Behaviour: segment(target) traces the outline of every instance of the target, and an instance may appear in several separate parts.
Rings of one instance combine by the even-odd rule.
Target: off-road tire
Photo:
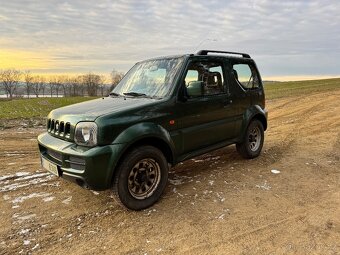
[[[159,200],[166,186],[168,175],[168,163],[162,152],[158,149],[152,146],[140,146],[135,148],[134,148],[125,155],[115,172],[113,183],[113,192],[116,201],[131,210],[141,210],[150,207]],[[147,190],[143,194],[143,188]]]
[[[243,158],[250,159],[257,157],[258,157],[261,152],[263,146],[264,138],[264,130],[263,125],[260,120],[255,119],[253,120],[252,120],[248,126],[244,136],[242,142],[236,144],[236,148],[238,152]]]

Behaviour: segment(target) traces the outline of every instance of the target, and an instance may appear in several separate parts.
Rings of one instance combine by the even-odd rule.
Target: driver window
[[[185,78],[185,83],[187,84],[191,81],[198,81],[198,71],[196,70],[188,70],[187,74]]]
[[[189,96],[191,96],[191,90],[193,90],[193,86],[195,86],[195,96],[214,95],[224,93],[224,86],[223,71],[221,63],[211,62],[192,62],[189,66],[185,79],[185,83],[187,90]],[[201,91],[199,94],[197,89],[198,83],[201,87]]]

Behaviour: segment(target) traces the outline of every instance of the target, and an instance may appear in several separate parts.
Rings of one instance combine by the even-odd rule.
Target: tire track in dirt
[[[321,98],[319,95],[314,95],[304,101],[302,97],[304,107],[300,109],[295,109],[287,115],[281,113],[277,114],[275,112],[276,106],[273,107],[274,114],[271,114],[271,108],[269,114],[269,129],[268,133],[269,139],[272,132],[276,133],[285,134],[280,141],[280,145],[269,148],[268,151],[270,153],[275,153],[281,156],[286,152],[293,146],[300,142],[301,133],[310,130],[310,119],[324,119],[318,116],[326,112],[327,112],[330,107],[335,104],[340,97],[340,93],[334,92],[329,97],[325,97]],[[291,132],[286,132],[286,130],[282,130],[282,119],[288,119],[286,118],[293,120],[288,122]],[[331,121],[331,126],[337,127],[337,138],[339,135],[339,127],[336,123],[340,123],[340,117],[335,119],[333,123]],[[285,104],[290,104],[293,108],[297,102],[295,98],[289,98]],[[324,126],[316,126],[313,130],[309,131],[315,133],[324,131]],[[306,101],[313,101],[313,103],[306,105]],[[273,124],[273,127],[270,126]],[[283,128],[287,129],[286,127]]]
[[[266,133],[264,151],[258,159],[242,160],[233,145],[182,163],[172,169],[168,186],[162,199],[152,208],[139,212],[133,212],[120,208],[110,197],[110,191],[95,193],[54,177],[45,182],[0,192],[2,218],[0,216],[0,253],[9,254],[19,253],[48,254],[91,254],[95,253],[110,254],[231,254],[339,254],[340,226],[339,212],[340,204],[339,140],[338,115],[340,111],[340,92],[278,99],[267,101],[269,111],[269,128]],[[35,138],[41,130],[28,129],[15,133],[10,130],[0,131],[0,136],[5,142],[5,146],[0,147],[0,188],[13,184],[24,184],[40,178],[45,179],[50,175],[34,176],[47,173],[40,171],[38,150],[34,151],[36,144]],[[271,169],[279,169],[279,174],[272,174]],[[28,172],[23,176],[16,176],[18,172]],[[318,140],[317,145],[311,141],[311,137]],[[12,156],[4,156],[3,151]]]

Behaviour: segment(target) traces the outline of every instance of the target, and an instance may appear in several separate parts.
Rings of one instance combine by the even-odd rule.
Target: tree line
[[[77,75],[52,75],[47,77],[40,75],[33,74],[31,71],[22,71],[15,69],[0,69],[0,88],[4,91],[8,98],[12,99],[14,97],[25,95],[29,98],[31,97],[48,96],[46,95],[53,96],[106,96],[119,82],[123,78],[124,74],[115,70],[110,73],[110,78],[103,75],[92,73]]]

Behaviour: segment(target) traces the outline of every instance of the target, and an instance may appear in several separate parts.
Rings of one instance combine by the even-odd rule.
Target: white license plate
[[[41,159],[42,167],[46,170],[57,176],[59,176],[57,165],[56,165],[42,157]]]

